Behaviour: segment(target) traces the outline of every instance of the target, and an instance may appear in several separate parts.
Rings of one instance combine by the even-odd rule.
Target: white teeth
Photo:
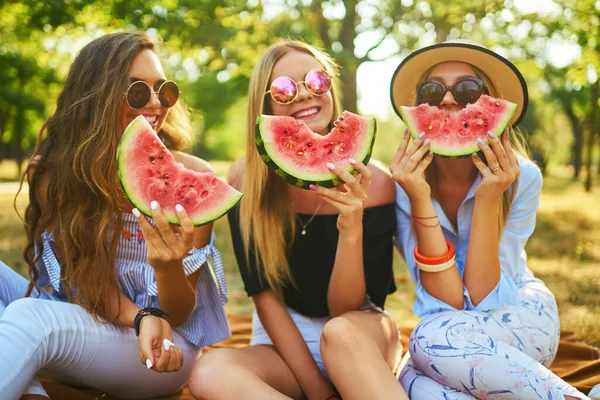
[[[295,113],[294,116],[296,118],[301,118],[313,115],[317,113],[318,112],[318,108],[314,107],[316,108],[313,108]]]
[[[152,124],[156,123],[156,122],[158,118],[157,116],[144,116],[144,117],[147,121],[149,123],[152,125]]]

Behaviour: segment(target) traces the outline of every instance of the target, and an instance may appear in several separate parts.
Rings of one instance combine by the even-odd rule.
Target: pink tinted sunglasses
[[[303,81],[297,82],[290,78],[285,76],[278,77],[270,84],[270,90],[266,91],[265,94],[270,94],[271,98],[277,103],[285,105],[293,103],[297,98],[299,91],[298,85],[304,83],[308,92],[315,96],[322,96],[328,92],[331,88],[332,82],[331,76],[324,70],[313,69],[307,73]]]

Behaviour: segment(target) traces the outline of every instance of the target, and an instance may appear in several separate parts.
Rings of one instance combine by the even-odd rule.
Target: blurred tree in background
[[[180,83],[185,101],[192,109],[198,134],[193,152],[208,159],[234,159],[243,154],[245,137],[245,98],[252,67],[269,44],[279,37],[299,38],[321,47],[331,54],[340,64],[344,109],[360,112],[360,87],[357,83],[357,73],[362,65],[391,60],[397,63],[414,49],[449,39],[465,38],[477,41],[515,61],[526,77],[530,88],[531,106],[520,128],[527,133],[536,159],[544,166],[548,163],[567,163],[573,165],[574,179],[584,172],[586,187],[590,188],[595,166],[600,165],[600,120],[598,104],[600,57],[600,0],[545,0],[541,12],[537,8],[541,0],[465,0],[450,2],[443,0],[171,0],[158,1],[122,0],[85,1],[81,0],[15,1],[0,0],[0,159],[10,158],[22,161],[31,150],[43,121],[52,111],[63,79],[76,52],[92,39],[112,31],[140,29],[163,40],[168,75]],[[379,157],[388,159],[399,137],[400,121],[391,112],[380,116]],[[558,53],[576,48],[576,57]],[[526,7],[517,7],[519,1]]]

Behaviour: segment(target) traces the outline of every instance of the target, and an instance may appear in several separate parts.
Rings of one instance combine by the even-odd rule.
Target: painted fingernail
[[[490,131],[488,131],[488,136],[492,138],[496,136]]]
[[[182,212],[183,210],[183,209],[182,205],[178,204],[175,207],[176,211],[178,212]]]
[[[482,146],[486,145],[485,144],[485,143],[481,138],[477,138],[478,143]]]
[[[430,151],[427,155],[428,158],[432,158],[433,156],[433,152]]]
[[[328,169],[333,170],[335,169],[335,165],[331,163],[327,163],[326,166]]]
[[[133,208],[132,211],[133,214],[136,218],[140,216],[141,215],[140,211],[136,208]]]
[[[153,200],[152,202],[151,200],[150,206],[152,210],[153,208],[153,210],[157,208],[158,206],[158,202]]]
[[[309,188],[312,190],[317,190],[317,186],[313,184],[312,184],[308,186],[310,187]]]
[[[164,343],[165,350],[169,350],[171,346],[172,347],[175,347],[174,343],[172,342],[168,339],[164,339],[163,343]]]
[[[418,136],[418,139],[422,139],[425,135],[425,132],[421,132]]]
[[[146,362],[147,369],[151,369],[153,365],[152,361],[149,359],[147,359]]]
[[[357,163],[357,161],[356,160],[352,158],[348,158],[349,163],[353,165],[356,165]]]
[[[429,138],[425,140],[423,145],[426,146],[428,146],[430,144],[430,140]]]

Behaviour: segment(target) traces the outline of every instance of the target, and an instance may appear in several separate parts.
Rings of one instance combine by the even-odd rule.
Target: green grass
[[[600,249],[600,187],[596,186],[591,193],[584,193],[581,182],[572,181],[564,169],[553,168],[549,172],[550,176],[546,177],[539,210],[537,227],[527,246],[530,267],[536,275],[543,280],[553,292],[558,300],[562,330],[574,330],[580,338],[593,345],[600,346]],[[22,226],[12,206],[14,194],[0,193],[0,259],[22,274],[26,275],[26,268],[21,255],[23,240]],[[226,219],[222,218],[215,223],[218,247],[223,257],[230,295],[230,300],[226,307],[229,313],[249,313],[252,309],[252,303],[246,296],[236,265]],[[398,324],[414,324],[418,319],[411,311],[414,300],[414,286],[400,257],[395,253],[394,268],[398,290],[388,298],[386,306]],[[229,163],[213,162],[213,168],[218,175],[225,176]],[[18,206],[21,210],[26,204],[27,197],[23,195],[18,200]]]

